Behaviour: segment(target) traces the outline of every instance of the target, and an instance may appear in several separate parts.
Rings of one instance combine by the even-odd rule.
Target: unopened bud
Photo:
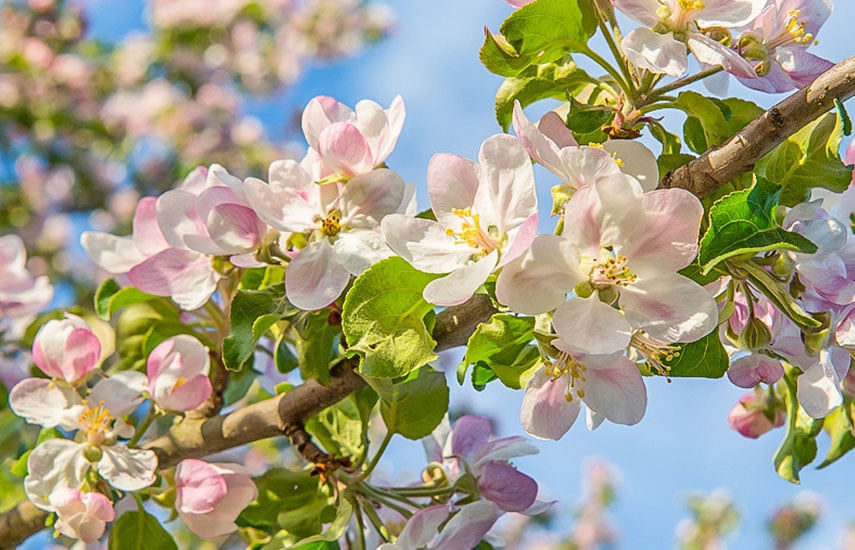
[[[738,335],[737,344],[740,348],[752,351],[756,351],[765,347],[771,342],[771,334],[769,328],[759,319],[752,317],[748,322],[742,332]]]

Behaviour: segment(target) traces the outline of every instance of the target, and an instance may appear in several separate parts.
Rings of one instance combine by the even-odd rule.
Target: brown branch
[[[187,418],[174,426],[165,434],[145,443],[142,447],[153,450],[157,454],[160,468],[169,468],[185,458],[201,457],[262,439],[284,435],[292,436],[298,444],[306,443],[298,435],[305,421],[325,408],[339,401],[354,391],[364,386],[365,382],[354,370],[358,365],[358,358],[342,360],[332,371],[330,385],[324,386],[313,380],[307,381],[289,392],[239,409],[228,414],[209,418]],[[486,321],[496,311],[486,296],[476,296],[467,303],[446,309],[437,316],[433,334],[437,343],[436,350],[440,351],[464,344],[480,322]],[[43,528],[47,514],[24,500],[14,509],[0,515],[0,548],[13,547]],[[326,455],[310,441],[302,450],[316,459]]]
[[[758,117],[725,143],[711,149],[696,159],[666,174],[660,183],[659,188],[677,187],[689,190],[701,198],[742,174],[751,171],[757,161],[793,134],[832,108],[835,99],[843,101],[855,95],[855,56],[836,65],[818,77],[812,84],[788,97]]]

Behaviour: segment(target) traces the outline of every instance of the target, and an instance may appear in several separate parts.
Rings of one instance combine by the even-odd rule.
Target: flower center
[[[687,12],[697,10],[701,10],[705,9],[705,4],[703,0],[678,0],[678,4],[681,9]]]
[[[336,209],[328,213],[327,217],[322,219],[318,216],[315,221],[320,222],[320,231],[326,236],[331,237],[337,235],[341,230],[341,212]]]
[[[545,374],[550,377],[552,382],[556,382],[563,377],[568,377],[567,386],[565,393],[565,401],[570,402],[574,399],[574,395],[582,400],[585,396],[585,391],[582,385],[586,380],[585,374],[587,367],[583,364],[578,362],[565,352],[560,352],[557,358],[553,361],[546,361],[545,366]]]
[[[814,37],[812,33],[807,33],[805,29],[807,22],[806,20],[799,21],[799,17],[801,16],[801,10],[795,9],[790,9],[787,14],[786,29],[790,36],[793,42],[803,45],[810,45],[813,41],[814,45],[818,45],[818,41],[814,41]]]
[[[90,406],[88,400],[83,400],[83,404],[85,408],[78,420],[83,426],[86,436],[87,443],[94,446],[100,446],[106,441],[107,437],[106,433],[110,424],[114,419],[103,400],[95,407]]]
[[[591,283],[598,288],[603,288],[610,285],[615,285],[625,287],[636,281],[638,277],[628,267],[628,261],[625,256],[615,253],[613,247],[609,246],[602,246],[600,258],[594,262],[590,275]]]
[[[671,382],[670,377],[671,367],[665,363],[669,362],[680,356],[680,348],[676,345],[671,345],[653,338],[643,331],[637,331],[632,335],[630,344],[647,362],[651,369],[655,371],[659,375],[668,377],[668,382]]]
[[[471,247],[480,249],[485,256],[496,249],[498,244],[496,236],[497,229],[491,225],[486,232],[481,228],[480,219],[480,214],[471,212],[471,206],[464,209],[452,209],[452,214],[458,216],[462,221],[459,232],[449,228],[446,229],[446,234],[455,238],[455,244],[465,244]]]

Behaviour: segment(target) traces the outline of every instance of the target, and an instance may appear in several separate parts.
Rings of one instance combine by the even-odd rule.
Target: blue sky
[[[773,470],[772,456],[784,434],[780,429],[752,442],[727,427],[726,414],[743,392],[725,380],[676,380],[648,379],[649,404],[645,419],[634,428],[607,424],[589,433],[580,421],[560,442],[540,442],[541,455],[515,461],[519,468],[537,478],[546,497],[560,500],[557,510],[563,530],[570,526],[570,505],[581,497],[581,468],[585,457],[600,456],[620,467],[622,479],[614,517],[621,534],[621,548],[661,548],[674,546],[674,527],[686,515],[684,501],[688,495],[724,487],[733,497],[742,513],[741,528],[729,541],[739,548],[768,547],[764,521],[775,507],[806,489],[820,494],[826,510],[817,528],[797,548],[827,548],[835,546],[844,524],[855,519],[855,504],[848,475],[855,462],[851,454],[826,470],[805,469],[801,488],[780,480]],[[301,85],[277,97],[252,103],[252,108],[274,135],[279,135],[286,120],[316,94],[331,95],[350,105],[366,97],[387,106],[396,95],[401,94],[407,107],[407,120],[397,148],[387,162],[408,181],[419,184],[420,207],[428,207],[423,182],[428,159],[436,152],[451,152],[474,159],[482,140],[500,131],[493,114],[493,96],[502,79],[485,71],[477,59],[485,24],[495,31],[511,10],[502,0],[459,0],[403,1],[389,1],[399,20],[394,36],[351,60],[307,69]],[[451,380],[453,406],[496,416],[501,436],[522,433],[517,416],[522,395],[495,385],[480,394]],[[852,54],[851,22],[855,17],[855,2],[838,0],[835,13],[820,34],[816,53],[837,62]],[[97,0],[92,3],[93,31],[102,36],[113,36],[141,26],[139,1]],[[400,445],[387,466],[415,470],[421,457],[419,445]],[[749,92],[733,81],[730,92],[768,106],[779,98]],[[544,191],[555,182],[547,173],[538,172],[539,183]],[[453,353],[443,359],[450,364],[457,364]],[[820,457],[827,444],[821,438]]]

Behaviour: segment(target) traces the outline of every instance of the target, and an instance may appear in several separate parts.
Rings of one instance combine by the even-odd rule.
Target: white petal
[[[521,409],[521,422],[525,432],[536,438],[558,440],[566,433],[575,421],[581,409],[580,400],[576,398],[569,402],[565,399],[566,385],[561,379],[554,381],[544,373],[545,369],[540,369],[532,378],[526,387]]]
[[[37,378],[27,378],[16,384],[9,394],[9,403],[13,411],[30,423],[37,424],[47,428],[59,426],[68,431],[73,431],[80,428],[79,417],[82,410],[81,399],[75,391],[66,386],[60,386],[50,380]]]
[[[428,273],[448,273],[467,264],[475,250],[468,246],[457,244],[454,238],[446,234],[445,228],[435,221],[395,214],[385,217],[380,226],[387,243],[393,251],[419,270]]]
[[[616,159],[622,161],[621,171],[635,178],[641,185],[644,191],[651,191],[657,187],[659,179],[659,173],[656,158],[652,151],[639,141],[631,140],[617,139],[604,142],[602,147],[608,152],[614,155]]]
[[[797,380],[797,399],[807,414],[814,418],[822,418],[829,414],[832,410],[840,405],[843,401],[838,379],[833,367],[828,360],[823,361],[821,356],[820,360],[807,367],[804,372]],[[819,353],[824,354],[825,350]]]
[[[48,497],[55,490],[62,487],[76,489],[81,486],[91,465],[83,455],[85,445],[64,439],[48,439],[37,446],[28,457],[28,474],[24,481],[24,487],[28,497],[34,505],[44,510],[52,511],[53,507],[49,504]]]
[[[458,305],[471,298],[480,285],[484,283],[495,267],[498,259],[498,252],[494,251],[472,264],[456,269],[444,277],[431,281],[425,288],[423,293],[426,301],[435,305],[442,306]]]
[[[621,45],[627,58],[633,65],[650,70],[654,72],[667,74],[674,77],[678,77],[684,74],[687,68],[687,60],[686,45],[674,39],[673,34],[658,34],[647,28],[636,28],[623,38]]]
[[[553,325],[556,332],[571,351],[595,354],[608,354],[623,350],[629,345],[631,334],[630,326],[618,310],[600,301],[596,293],[587,298],[572,298],[558,307],[553,315]]]
[[[102,446],[103,455],[98,464],[98,473],[115,488],[126,491],[134,491],[150,486],[156,479],[155,473],[158,463],[156,454],[151,450],[130,449],[123,445]]]
[[[584,402],[589,408],[606,417],[609,421],[620,424],[630,425],[638,423],[643,417],[646,410],[647,398],[646,388],[641,375],[636,365],[624,356],[615,354],[610,360],[610,365],[604,368],[596,366],[588,360],[585,364],[589,367],[586,373]]]
[[[325,307],[337,299],[346,286],[350,278],[350,273],[337,259],[333,248],[327,240],[311,244],[305,248],[292,260],[286,270],[285,279],[286,291],[289,301],[301,309],[306,310],[317,310]]]

